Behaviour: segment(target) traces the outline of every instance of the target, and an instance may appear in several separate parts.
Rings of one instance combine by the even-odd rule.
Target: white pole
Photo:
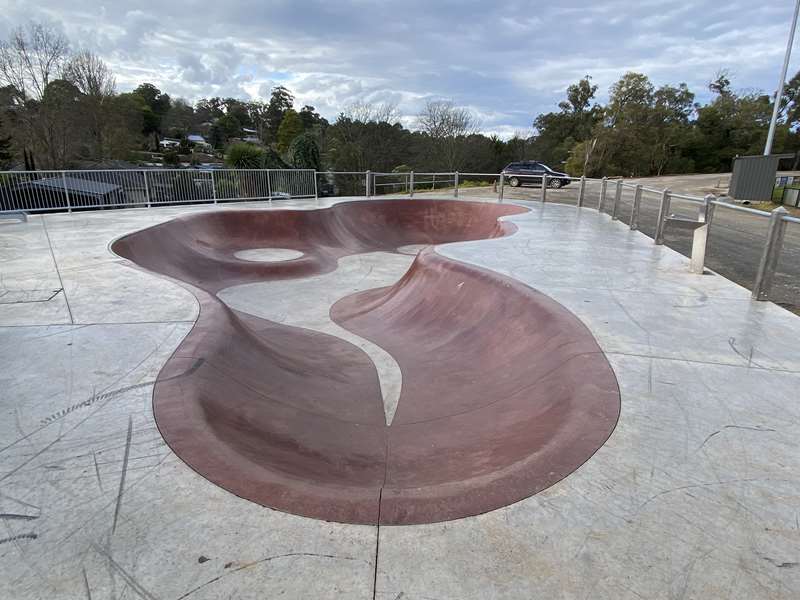
[[[793,42],[798,16],[800,9],[800,0],[797,0],[793,16],[792,23],[782,69],[778,86],[775,97],[773,111],[767,139],[764,151],[765,156],[771,154],[778,114],[784,88]]]

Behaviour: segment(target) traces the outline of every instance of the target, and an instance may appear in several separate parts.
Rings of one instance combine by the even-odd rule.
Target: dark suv
[[[502,172],[505,176],[506,181],[513,187],[517,187],[523,184],[537,184],[541,185],[543,176],[546,174],[548,187],[557,189],[567,185],[571,182],[570,178],[566,173],[555,171],[543,163],[535,161],[521,161],[511,163],[505,167]]]

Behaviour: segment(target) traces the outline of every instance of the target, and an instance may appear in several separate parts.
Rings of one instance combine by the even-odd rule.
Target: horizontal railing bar
[[[366,175],[367,171],[318,171],[315,173],[319,174],[344,175]]]
[[[678,199],[692,202],[700,204],[704,204],[704,200],[695,196],[692,196],[674,193],[675,192],[670,192],[670,197],[673,199]]]
[[[782,220],[787,222],[800,224],[800,218],[791,216],[784,216],[783,215]]]
[[[738,211],[755,215],[761,217],[770,217],[770,213],[768,212],[750,208],[716,200],[713,200],[710,204],[728,209]]]

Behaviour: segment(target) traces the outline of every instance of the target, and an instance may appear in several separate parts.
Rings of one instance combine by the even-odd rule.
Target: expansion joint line
[[[42,214],[41,220],[44,232],[46,236],[53,264],[56,271],[60,287],[61,287],[71,324],[75,323],[67,295],[56,259],[49,234],[46,224],[46,217]]]

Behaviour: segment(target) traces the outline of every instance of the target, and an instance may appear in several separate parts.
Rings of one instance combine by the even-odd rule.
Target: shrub
[[[237,142],[228,146],[225,156],[225,163],[230,167],[240,169],[259,169],[264,167],[266,153],[264,149],[256,145],[244,142]]]

